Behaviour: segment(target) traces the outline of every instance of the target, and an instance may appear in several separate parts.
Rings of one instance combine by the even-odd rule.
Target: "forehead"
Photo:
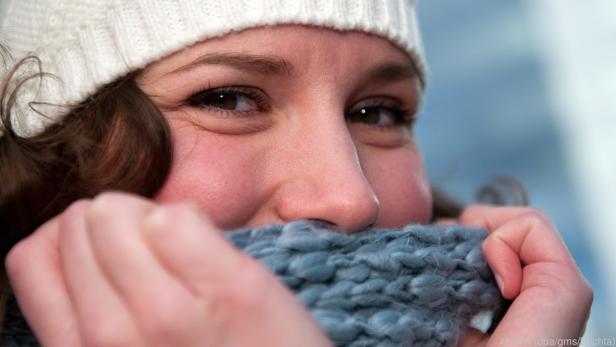
[[[408,65],[411,60],[407,53],[384,38],[358,31],[338,31],[320,27],[297,25],[280,25],[276,26],[254,28],[232,33],[219,37],[209,39],[188,47],[150,65],[146,68],[149,76],[161,75],[181,68],[198,60],[205,55],[215,53],[225,53],[259,55],[279,57],[289,62],[300,71],[326,64],[350,66],[377,64],[385,61]]]

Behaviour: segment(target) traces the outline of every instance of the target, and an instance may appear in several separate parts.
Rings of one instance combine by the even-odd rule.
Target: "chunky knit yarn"
[[[316,320],[337,346],[359,347],[414,346],[455,346],[469,324],[484,330],[489,328],[471,320],[478,317],[489,318],[503,309],[504,303],[481,251],[481,243],[487,234],[484,230],[458,226],[432,226],[410,225],[401,229],[373,229],[351,234],[336,232],[329,225],[312,221],[298,221],[283,225],[275,225],[262,228],[243,229],[225,234],[230,241],[245,252],[259,260],[285,283],[309,309]],[[30,333],[23,329],[24,324],[19,315],[8,315],[0,346],[32,346],[34,342]]]
[[[472,318],[479,313],[495,312],[504,304],[481,250],[481,243],[487,234],[484,230],[453,226],[443,227],[411,225],[400,230],[374,229],[352,234],[345,234],[328,229],[327,225],[318,222],[298,221],[283,226],[279,225],[258,229],[246,229],[229,234],[229,238],[234,244],[262,262],[296,293],[337,346],[454,346]]]

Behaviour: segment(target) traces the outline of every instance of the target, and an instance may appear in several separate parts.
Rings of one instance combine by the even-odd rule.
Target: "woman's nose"
[[[283,151],[282,161],[285,173],[274,195],[276,209],[279,217],[284,221],[303,219],[321,220],[334,225],[345,232],[354,232],[375,224],[378,220],[380,209],[379,201],[362,168],[357,150],[344,121],[342,121],[313,127],[306,125],[286,142]]]

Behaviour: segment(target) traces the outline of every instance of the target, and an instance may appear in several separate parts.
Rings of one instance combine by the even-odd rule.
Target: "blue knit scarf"
[[[229,240],[243,251],[259,260],[296,294],[336,346],[360,347],[419,346],[455,346],[469,325],[484,331],[489,328],[494,315],[499,315],[504,309],[505,305],[481,251],[481,243],[487,234],[484,230],[459,226],[432,226],[410,225],[401,229],[373,229],[351,234],[343,234],[322,223],[307,221],[297,221],[288,224],[241,230],[226,233]],[[0,347],[38,346],[15,304],[11,300],[0,342]]]

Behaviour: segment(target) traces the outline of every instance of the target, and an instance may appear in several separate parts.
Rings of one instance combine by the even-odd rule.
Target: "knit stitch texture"
[[[328,225],[312,221],[296,221],[288,224],[240,230],[226,233],[229,240],[246,253],[258,259],[295,293],[308,309],[336,346],[363,347],[424,346],[455,346],[475,315],[482,313],[489,315],[502,311],[505,305],[481,251],[481,243],[488,233],[484,230],[459,226],[432,226],[410,225],[401,229],[373,229],[351,234],[338,233]],[[24,329],[25,322],[13,312],[5,324],[0,347],[36,345],[30,333]]]

